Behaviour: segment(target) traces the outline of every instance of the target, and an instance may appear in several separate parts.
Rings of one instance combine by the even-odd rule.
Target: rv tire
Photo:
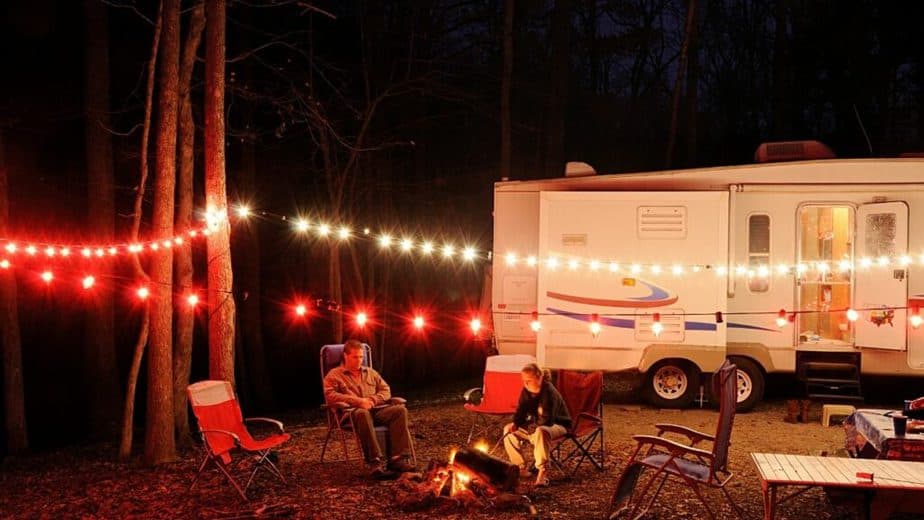
[[[651,405],[660,408],[686,408],[692,403],[699,389],[700,374],[698,368],[690,362],[683,360],[664,360],[653,366],[647,373],[645,388],[646,398]]]
[[[762,400],[765,387],[765,376],[758,364],[750,359],[742,357],[730,357],[729,360],[738,367],[738,399],[736,411],[741,412],[746,412],[751,410],[756,404]],[[712,396],[716,406],[718,405],[718,396]]]

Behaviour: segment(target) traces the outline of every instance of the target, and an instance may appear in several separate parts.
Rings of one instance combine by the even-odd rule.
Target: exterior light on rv
[[[568,262],[568,266],[570,270],[575,270],[579,267],[579,263],[577,260],[573,259]]]
[[[776,321],[777,326],[781,328],[785,326],[788,322],[787,315],[785,309],[780,309],[777,316]]]
[[[618,272],[619,268],[619,264],[616,262],[610,262],[609,264],[609,268],[610,272]]]
[[[663,330],[663,325],[660,320],[660,313],[653,313],[653,319],[651,327],[653,334],[658,338]]]
[[[903,266],[907,266],[911,264],[912,260],[910,256],[906,255],[902,255],[900,258],[900,264]]]
[[[527,259],[527,265],[531,267],[532,267],[536,266],[537,262],[537,258],[534,256],[529,256]]]
[[[506,263],[509,267],[510,266],[516,265],[517,261],[517,258],[515,253],[507,253],[505,257]]]
[[[637,264],[633,264],[630,269],[633,274],[637,274],[641,272],[641,266]]]
[[[838,268],[840,272],[846,272],[850,270],[851,268],[851,263],[850,261],[845,259],[846,260],[841,260],[838,264]]]
[[[865,257],[861,259],[860,263],[861,267],[865,268],[869,268],[872,264],[872,260],[866,257]]]
[[[549,257],[547,260],[547,266],[550,270],[554,270],[558,267],[558,262],[557,258],[553,257]]]
[[[877,260],[878,265],[881,266],[887,266],[889,263],[889,258],[885,256],[880,256]]]
[[[541,322],[539,321],[538,312],[534,311],[531,314],[531,318],[530,327],[534,332],[538,332],[541,328]]]
[[[589,327],[591,333],[595,338],[599,335],[601,331],[601,327],[599,322],[599,318],[598,314],[594,313],[595,314],[591,314],[591,319]]]
[[[590,267],[591,271],[595,271],[599,270],[600,266],[600,262],[596,260],[592,260],[589,264],[589,269]]]
[[[924,322],[924,318],[920,315],[920,311],[918,307],[913,307],[912,310],[911,315],[909,318],[909,322],[912,327],[916,329]]]
[[[672,268],[672,273],[676,276],[683,274],[683,267],[679,265],[674,265]]]
[[[852,322],[854,322],[858,320],[859,314],[857,311],[852,308],[851,308],[846,311],[846,313],[847,319]]]

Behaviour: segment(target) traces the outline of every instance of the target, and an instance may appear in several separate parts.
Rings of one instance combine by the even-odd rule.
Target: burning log
[[[453,464],[463,468],[479,480],[497,489],[505,491],[515,491],[519,478],[519,470],[517,466],[481,451],[468,448],[461,448],[455,453]]]

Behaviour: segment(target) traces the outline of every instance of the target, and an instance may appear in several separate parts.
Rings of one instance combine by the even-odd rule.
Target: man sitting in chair
[[[328,404],[345,403],[353,408],[351,412],[353,424],[363,450],[365,460],[371,467],[371,475],[375,478],[387,478],[397,472],[410,472],[416,469],[408,462],[411,442],[408,426],[408,414],[404,404],[390,404],[391,394],[390,387],[376,370],[363,365],[364,349],[359,341],[352,339],[346,342],[343,349],[343,360],[341,366],[333,369],[326,375],[324,382],[325,397]],[[382,449],[375,435],[374,425],[384,425],[388,427],[393,456],[386,461]]]

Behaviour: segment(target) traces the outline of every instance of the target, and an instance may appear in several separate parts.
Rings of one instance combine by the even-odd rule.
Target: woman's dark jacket
[[[522,428],[533,418],[538,426],[550,426],[557,424],[567,428],[571,428],[571,418],[566,405],[562,397],[555,387],[549,381],[542,381],[539,394],[533,394],[524,388],[521,392],[513,421],[516,428]]]

